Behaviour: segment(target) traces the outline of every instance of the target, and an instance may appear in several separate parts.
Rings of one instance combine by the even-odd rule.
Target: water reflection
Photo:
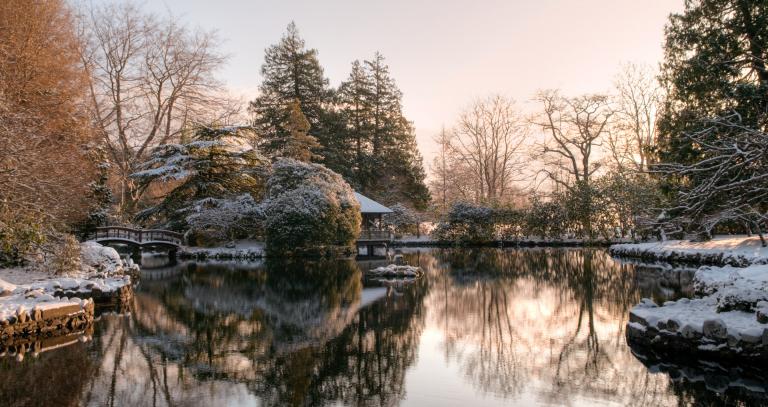
[[[406,252],[407,262],[421,265],[428,275],[407,286],[377,286],[364,279],[361,271],[378,265],[351,261],[161,264],[143,271],[131,314],[100,316],[92,342],[80,343],[18,363],[10,358],[0,358],[0,405],[39,405],[54,396],[65,405],[412,405],[433,404],[473,405],[479,398],[487,404],[640,405],[675,405],[746,402],[755,400],[760,387],[753,382],[743,390],[716,393],[717,387],[701,385],[698,379],[681,380],[680,370],[647,359],[645,365],[629,350],[624,335],[628,309],[646,295],[662,300],[688,294],[690,275],[619,263],[600,250],[572,249],[480,250],[448,249]],[[21,390],[40,383],[41,377],[51,384],[34,400]]]

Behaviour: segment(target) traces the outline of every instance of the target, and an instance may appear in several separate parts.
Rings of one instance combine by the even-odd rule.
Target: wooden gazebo
[[[370,256],[373,255],[375,247],[385,247],[392,239],[391,233],[383,227],[382,216],[388,213],[392,213],[391,209],[361,194],[355,192],[355,196],[360,205],[361,217],[361,232],[358,241],[358,248],[363,247],[367,248],[366,254]]]

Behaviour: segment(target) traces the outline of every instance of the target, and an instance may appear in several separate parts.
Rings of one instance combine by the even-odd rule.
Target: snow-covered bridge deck
[[[101,227],[97,228],[95,233],[88,239],[101,243],[122,243],[140,246],[169,246],[178,247],[182,245],[183,241],[183,235],[179,233],[166,230],[156,229],[136,229],[127,227],[112,226],[108,227]]]

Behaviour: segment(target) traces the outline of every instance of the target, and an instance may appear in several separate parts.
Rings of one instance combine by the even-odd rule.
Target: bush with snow
[[[213,243],[253,237],[259,233],[263,216],[259,205],[250,194],[243,194],[232,198],[205,198],[198,201],[187,210],[186,222],[189,228],[186,234],[186,241],[193,245],[201,245],[204,241]]]
[[[265,220],[264,225],[268,256],[291,255],[314,252],[319,249],[330,247],[352,248],[359,234],[361,220],[359,206],[352,189],[341,176],[322,165],[306,163],[291,159],[280,159],[273,164],[271,177],[268,179],[266,197],[262,205]]]
[[[447,215],[447,219],[441,222],[432,233],[433,237],[439,240],[463,242],[485,242],[494,240],[495,235],[494,211],[492,208],[459,202],[453,205]]]
[[[400,203],[389,206],[393,213],[383,214],[383,224],[387,227],[398,237],[399,237],[405,234],[416,234],[419,221],[418,217],[411,209]]]
[[[80,244],[80,260],[86,271],[90,271],[90,269],[107,274],[120,274],[123,269],[123,262],[119,254],[114,248],[108,247],[92,241],[88,241]]]

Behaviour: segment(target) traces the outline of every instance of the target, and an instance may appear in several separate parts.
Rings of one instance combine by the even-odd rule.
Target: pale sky
[[[251,0],[151,0],[145,6],[159,12],[169,10],[188,24],[216,30],[224,41],[223,51],[232,56],[220,76],[235,94],[241,94],[250,99],[256,96],[265,48],[279,40],[289,22],[295,21],[308,47],[318,49],[320,62],[334,87],[347,78],[352,60],[369,58],[378,50],[386,57],[392,74],[403,94],[404,113],[415,125],[419,145],[428,167],[434,152],[432,138],[443,125],[450,127],[461,110],[477,98],[498,93],[517,99],[522,108],[538,89],[561,88],[566,95],[609,91],[622,62],[632,62],[657,66],[662,57],[663,33],[668,14],[683,10],[683,0],[389,0],[376,1],[356,0],[285,0],[273,1]]]

